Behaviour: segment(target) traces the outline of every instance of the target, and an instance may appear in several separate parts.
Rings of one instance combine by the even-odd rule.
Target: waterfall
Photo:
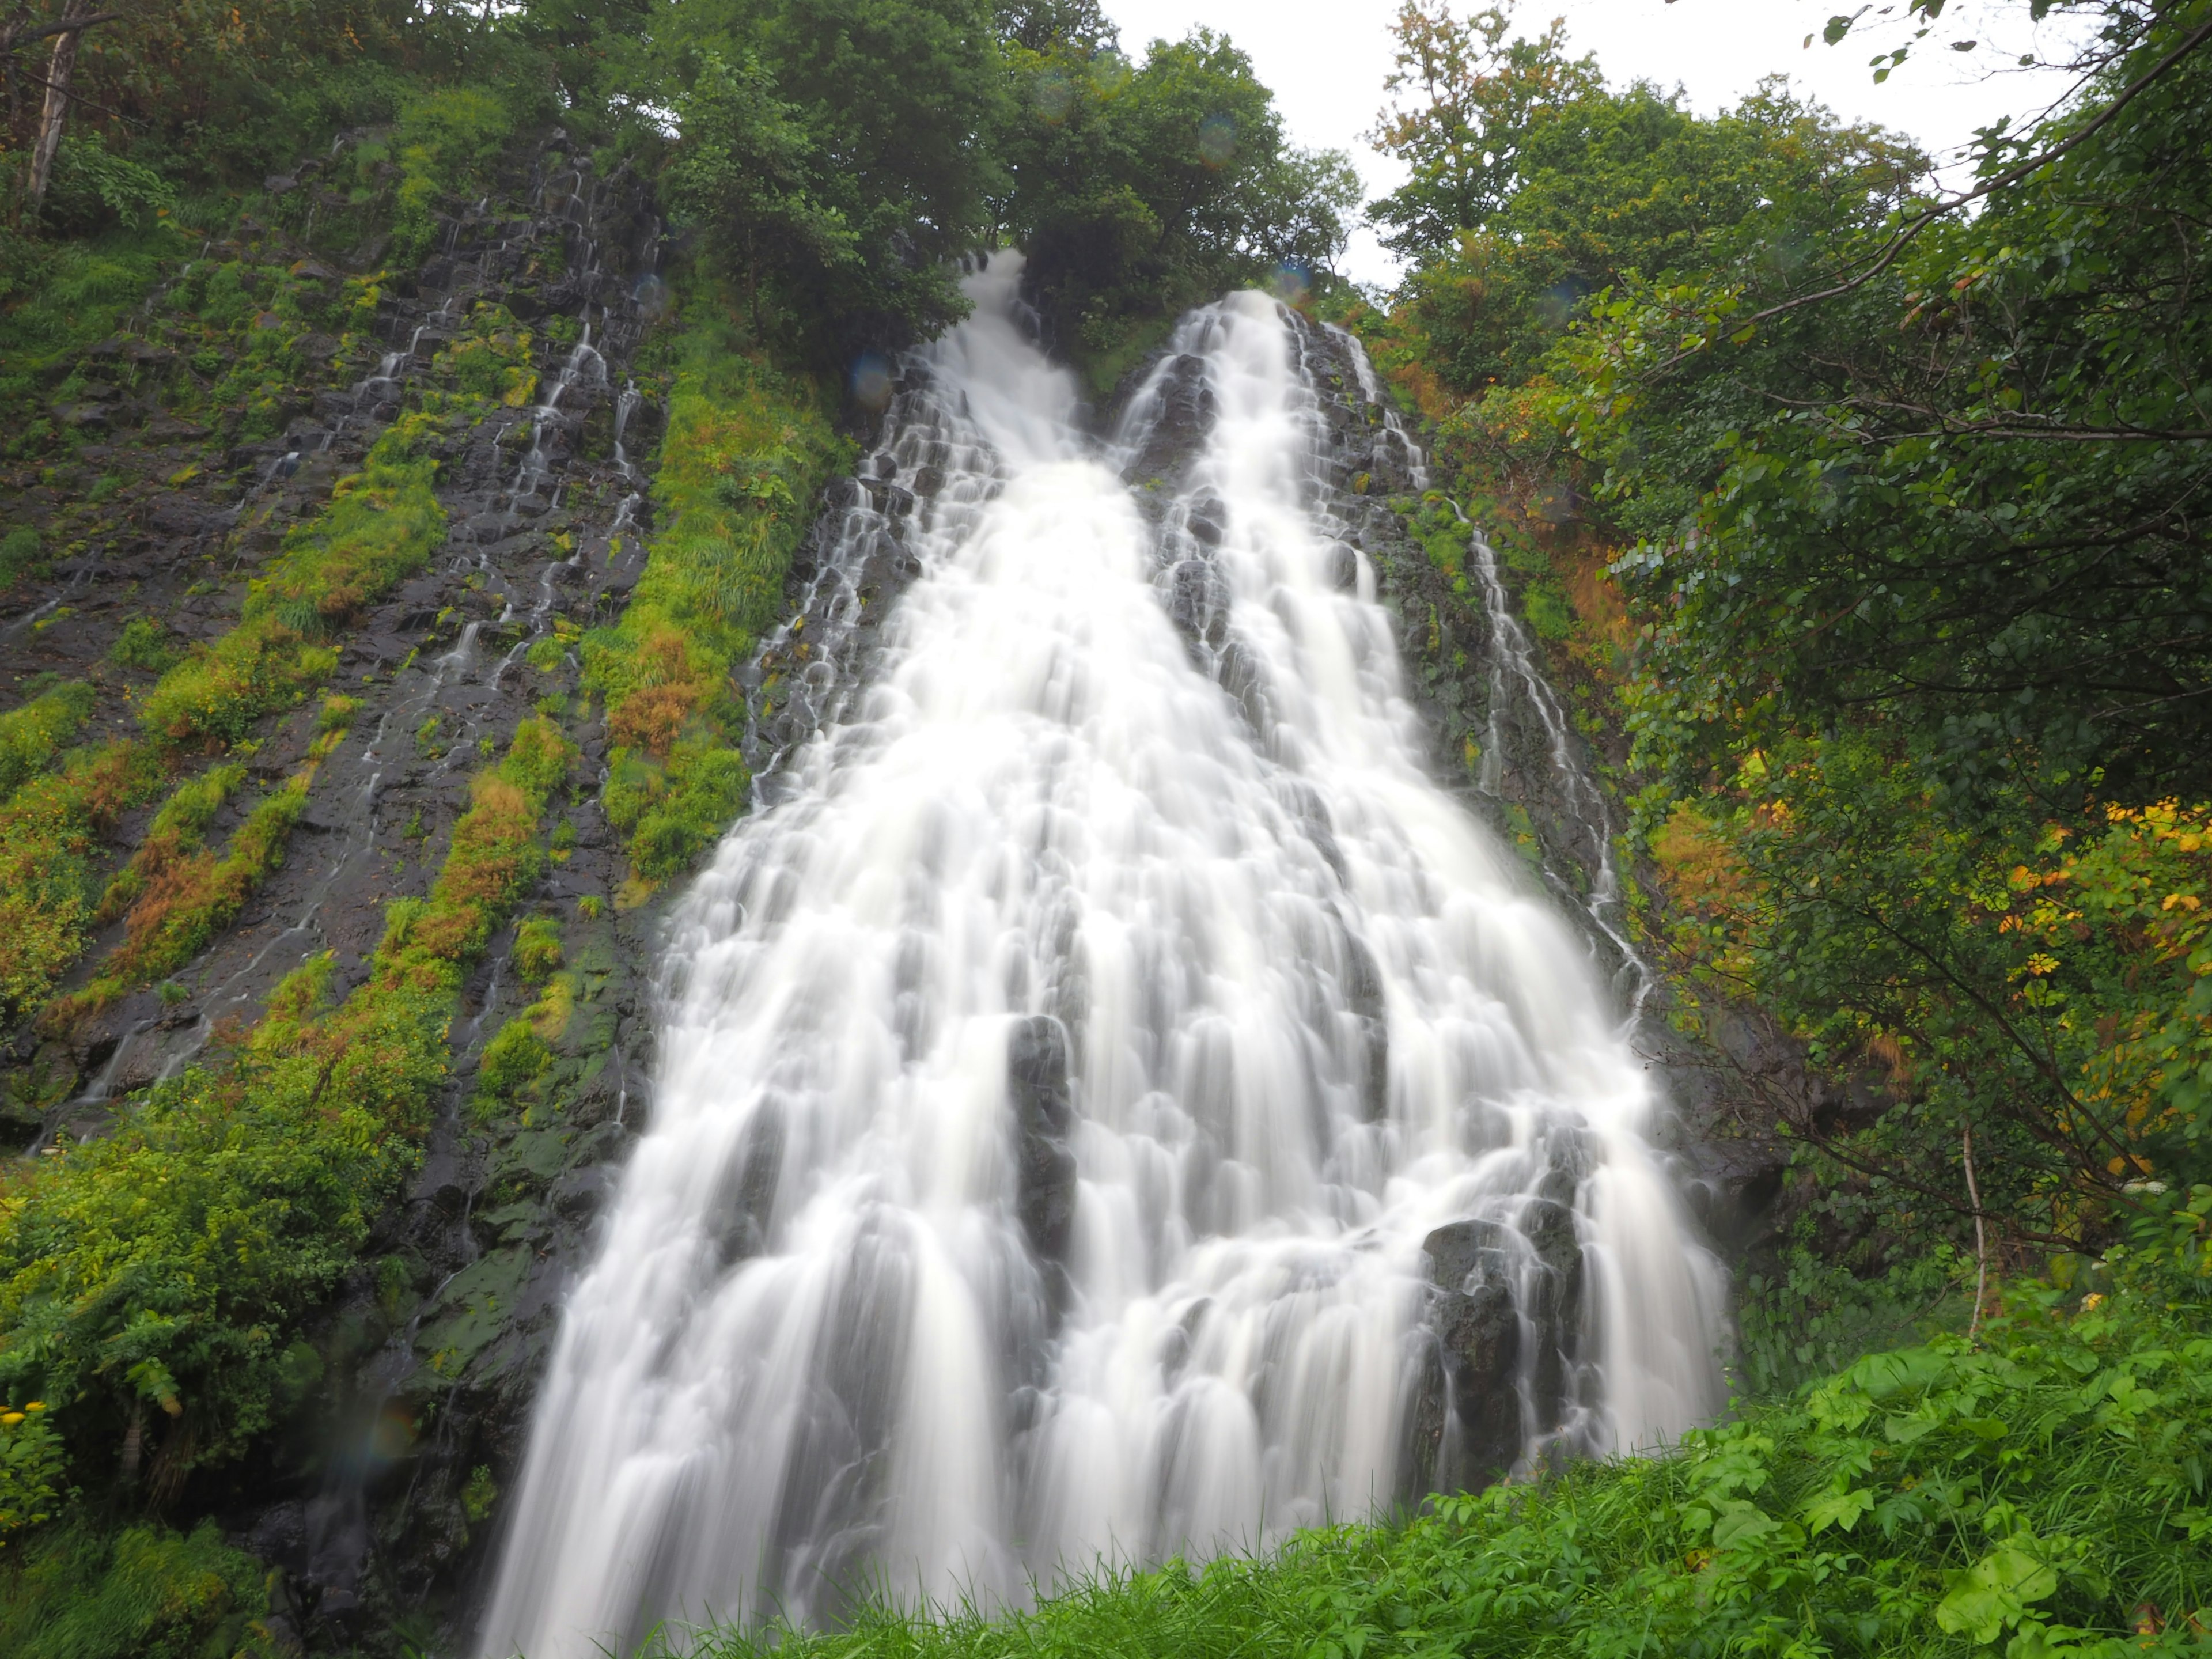
[[[1661,1103],[1580,944],[1519,863],[1432,779],[1369,561],[1340,534],[1310,325],[1249,293],[1191,314],[1111,443],[1085,435],[1075,386],[1018,326],[1016,256],[969,278],[975,314],[908,366],[907,464],[934,475],[899,532],[921,569],[894,607],[871,676],[786,763],[777,798],[734,829],[676,919],[654,1105],[550,1361],[481,1650],[566,1659],[627,1649],[664,1618],[835,1617],[854,1594],[1018,1601],[1062,1568],[1243,1549],[1419,1496],[1486,1433],[1508,1461],[1649,1447],[1718,1411],[1719,1268],[1694,1243],[1649,1139]],[[1190,428],[1182,461],[1146,477],[1177,421]]]

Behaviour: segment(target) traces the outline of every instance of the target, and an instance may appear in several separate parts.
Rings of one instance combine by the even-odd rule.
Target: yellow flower
[[[9,1412],[4,1413],[0,1413],[0,1425],[11,1426],[25,1420],[25,1413],[19,1412]]]

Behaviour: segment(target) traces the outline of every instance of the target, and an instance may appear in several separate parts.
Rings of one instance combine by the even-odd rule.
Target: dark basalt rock
[[[1467,1219],[1433,1231],[1423,1243],[1436,1292],[1431,1300],[1428,1324],[1434,1338],[1449,1423],[1433,1407],[1416,1413],[1418,1430],[1424,1414],[1436,1419],[1437,1437],[1432,1480],[1440,1488],[1479,1487],[1510,1470],[1522,1452],[1523,1423],[1517,1383],[1522,1346],[1522,1321],[1514,1302],[1510,1253],[1498,1223]]]
[[[1043,1015],[1018,1020],[1009,1033],[1007,1061],[1009,1091],[1014,1109],[1017,1136],[1018,1213],[1038,1258],[1058,1267],[1066,1263],[1075,1207],[1078,1164],[1068,1139],[1073,1128],[1073,1109],[1069,1093],[1067,1033],[1060,1021]]]

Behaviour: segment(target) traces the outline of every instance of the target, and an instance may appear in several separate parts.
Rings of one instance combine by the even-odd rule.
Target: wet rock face
[[[1440,1400],[1425,1400],[1416,1413],[1416,1435],[1434,1434],[1432,1472],[1426,1484],[1439,1490],[1480,1486],[1510,1470],[1521,1455],[1523,1438],[1522,1405],[1518,1387],[1522,1349],[1522,1317],[1515,1304],[1508,1253],[1498,1223],[1467,1219],[1434,1231],[1423,1243],[1434,1287],[1428,1316],[1443,1385]]]
[[[1007,1046],[1009,1088],[1016,1119],[1018,1218],[1039,1259],[1058,1269],[1066,1263],[1075,1210],[1078,1164],[1068,1139],[1074,1121],[1068,1081],[1067,1030],[1058,1019],[1037,1015],[1016,1023]]]
[[[561,1012],[546,1014],[547,981],[524,983],[510,956],[515,926],[494,939],[461,994],[448,1091],[404,1200],[379,1219],[356,1270],[308,1330],[323,1378],[304,1412],[250,1462],[195,1477],[179,1512],[209,1513],[280,1573],[278,1620],[312,1650],[396,1650],[397,1626],[442,1626],[458,1648],[570,1273],[582,1261],[611,1178],[647,1103],[660,912],[616,905],[626,871],[596,798],[610,744],[582,691],[576,640],[617,617],[642,565],[649,513],[643,470],[662,427],[654,383],[631,390],[631,361],[648,324],[659,232],[645,180],[595,177],[556,131],[518,147],[501,188],[440,226],[428,262],[374,285],[374,313],[295,338],[266,429],[235,429],[237,411],[168,412],[179,368],[150,337],[119,337],[86,360],[83,429],[100,434],[49,471],[0,479],[0,530],[32,524],[58,554],[0,599],[0,689],[44,672],[93,683],[98,700],[87,736],[131,729],[134,702],[161,671],[112,658],[128,622],[155,617],[170,653],[218,639],[237,623],[246,582],[325,504],[392,419],[426,409],[447,533],[422,570],[347,620],[328,689],[358,702],[348,739],[322,764],[281,866],[192,965],[58,1036],[27,1025],[9,1035],[11,1139],[101,1132],[120,1096],[191,1058],[225,1025],[252,1024],[272,986],[312,953],[331,951],[338,996],[364,977],[392,901],[427,893],[470,797],[469,779],[533,712],[548,711],[581,751],[572,790],[548,810],[549,866],[519,915],[559,925]],[[306,307],[361,295],[374,264],[289,245],[279,233],[252,227],[206,257],[240,258],[297,288]],[[265,719],[242,759],[249,778],[206,831],[220,849],[266,787],[297,770],[317,732],[315,703]],[[506,1024],[533,1008],[550,1058],[513,1099],[477,1100],[481,1053]],[[522,391],[507,398],[467,383],[465,345],[493,351]],[[122,934],[119,921],[91,939],[71,988]],[[143,838],[152,804],[112,827],[118,850]],[[130,326],[167,329],[158,295]]]

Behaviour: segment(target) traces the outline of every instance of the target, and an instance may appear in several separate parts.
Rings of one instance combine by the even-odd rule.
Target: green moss
[[[539,984],[561,966],[563,959],[559,923],[551,917],[538,916],[527,919],[520,927],[511,956],[517,972],[526,984]]]
[[[95,696],[90,684],[78,683],[53,686],[0,717],[0,796],[5,796],[58,756],[91,714]]]
[[[486,1046],[480,1062],[475,1108],[480,1121],[492,1117],[501,1105],[512,1100],[551,1066],[553,1057],[550,1045],[539,1036],[528,1018],[519,1018],[507,1023]]]
[[[533,335],[502,306],[480,302],[471,308],[462,331],[432,360],[432,373],[459,392],[509,407],[523,407],[533,401],[538,389]]]

